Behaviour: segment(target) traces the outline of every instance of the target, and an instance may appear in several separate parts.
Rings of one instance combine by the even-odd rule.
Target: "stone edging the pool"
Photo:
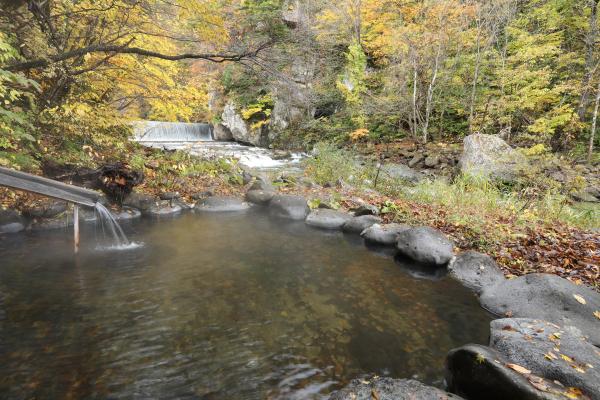
[[[194,207],[176,198],[159,202],[143,196],[127,203],[128,208],[116,215],[120,221],[145,216],[156,217],[175,216],[187,209],[199,212],[227,212],[242,211],[261,206],[273,217],[301,221],[314,228],[360,235],[366,243],[391,249],[432,271],[446,269],[449,275],[475,292],[482,307],[501,318],[492,321],[489,346],[470,344],[451,350],[447,356],[445,379],[451,394],[412,380],[373,377],[356,379],[345,388],[331,394],[330,400],[415,399],[463,398],[470,399],[550,399],[585,398],[600,400],[600,337],[600,293],[552,274],[531,274],[508,280],[490,256],[471,251],[455,255],[453,243],[441,232],[430,227],[414,227],[402,224],[383,224],[375,209],[364,206],[352,213],[327,209],[310,210],[304,197],[279,194],[267,183],[255,181],[246,195],[246,201],[235,197],[208,196],[199,199]],[[69,217],[63,211],[59,216],[35,220],[28,226],[34,230],[69,226]],[[84,219],[92,221],[93,215],[82,214]]]

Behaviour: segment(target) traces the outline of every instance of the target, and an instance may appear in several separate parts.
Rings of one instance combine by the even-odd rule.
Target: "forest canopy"
[[[33,169],[50,154],[62,162],[89,163],[91,147],[96,153],[106,146],[116,151],[130,132],[130,121],[138,119],[220,122],[219,106],[208,107],[214,93],[233,102],[249,117],[257,110],[268,119],[254,126],[270,123],[287,145],[304,145],[325,140],[345,143],[360,139],[379,143],[409,136],[421,142],[460,138],[474,132],[500,134],[505,138],[556,151],[572,151],[591,156],[598,139],[594,136],[600,91],[597,0],[423,0],[325,0],[297,1],[261,0],[2,0],[0,22],[0,164]],[[278,128],[269,118],[272,109],[289,101],[284,93],[294,91],[294,84],[302,88],[301,115]]]

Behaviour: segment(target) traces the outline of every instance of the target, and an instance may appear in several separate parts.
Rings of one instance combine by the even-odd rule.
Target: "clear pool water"
[[[179,218],[156,221],[142,220],[123,226],[131,240],[145,245],[129,251],[97,251],[94,238],[97,233],[92,226],[82,232],[82,253],[76,257],[72,254],[71,231],[53,231],[0,238],[0,398],[124,399],[320,399],[359,375],[372,373],[400,377],[415,377],[429,384],[442,385],[443,363],[447,350],[470,342],[485,343],[488,337],[490,317],[480,308],[473,294],[449,278],[415,278],[424,272],[364,247],[359,238],[310,229],[302,223],[273,220],[258,212],[235,214],[186,214]]]

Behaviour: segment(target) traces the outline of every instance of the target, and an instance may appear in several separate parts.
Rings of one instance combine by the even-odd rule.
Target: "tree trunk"
[[[578,109],[578,115],[582,122],[585,118],[586,111],[589,101],[590,86],[592,79],[595,66],[595,50],[598,37],[598,19],[597,12],[599,0],[589,0],[590,11],[589,26],[589,30],[584,39],[586,48],[585,63],[585,73],[582,85],[582,92]]]
[[[477,83],[479,74],[481,54],[480,35],[480,25],[478,22],[478,30],[476,42],[476,49],[477,49],[474,74],[472,84],[470,100],[469,125],[469,132],[472,133],[473,131],[473,125],[474,111],[476,96]]]
[[[600,101],[600,84],[599,82],[596,94],[592,123],[590,135],[588,153],[588,162],[591,163],[594,146],[595,136],[597,124],[597,118],[599,109]]]
[[[422,138],[424,143],[427,143],[428,139],[428,130],[430,117],[432,109],[433,95],[439,67],[439,63],[441,55],[442,48],[440,40],[436,54],[433,72],[431,81],[428,87],[426,102],[425,113],[425,119],[423,124],[423,128],[422,132],[423,134]]]

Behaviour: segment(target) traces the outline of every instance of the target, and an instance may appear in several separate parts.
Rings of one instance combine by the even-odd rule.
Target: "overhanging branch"
[[[137,47],[122,46],[116,45],[93,45],[73,50],[43,58],[8,65],[5,69],[11,71],[22,71],[39,68],[43,68],[52,64],[93,53],[135,54],[140,56],[156,58],[172,61],[177,61],[191,59],[199,59],[217,63],[230,62],[237,62],[254,57],[261,51],[269,47],[271,43],[267,42],[250,51],[236,54],[232,53],[185,53],[173,55],[164,54]]]

